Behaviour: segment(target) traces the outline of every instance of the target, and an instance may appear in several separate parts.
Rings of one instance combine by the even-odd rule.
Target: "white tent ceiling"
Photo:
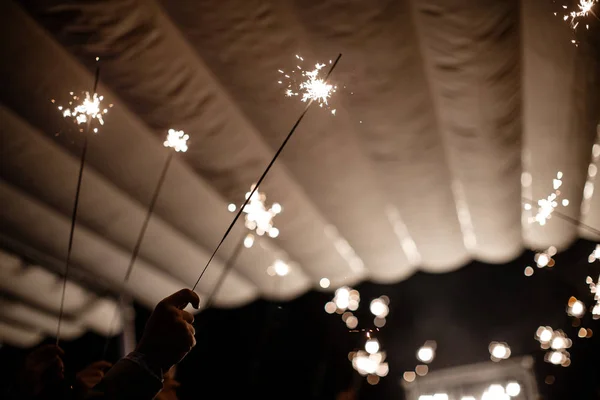
[[[243,250],[216,299],[215,306],[236,307],[260,297],[290,299],[316,287],[323,276],[331,280],[331,288],[364,280],[393,284],[419,270],[440,273],[456,269],[473,259],[494,263],[510,262],[525,248],[566,247],[580,234],[600,240],[555,217],[544,227],[527,224],[520,198],[540,199],[550,194],[557,171],[564,172],[563,196],[572,202],[563,212],[592,226],[600,227],[599,195],[583,197],[599,114],[598,60],[585,45],[574,47],[567,24],[553,15],[552,2],[540,0],[510,1],[433,0],[373,1],[151,1],[115,0],[79,2],[49,1],[3,1],[0,6],[0,44],[2,84],[0,103],[0,214],[3,247],[28,258],[64,260],[82,136],[63,119],[49,99],[65,100],[69,92],[91,90],[94,57],[101,57],[100,91],[113,106],[100,133],[91,138],[81,197],[73,257],[75,273],[83,283],[77,294],[66,293],[72,325],[65,325],[65,337],[89,329],[106,332],[115,305],[108,300],[92,301],[98,293],[108,294],[120,285],[168,150],[162,144],[167,128],[182,129],[191,136],[189,152],[175,156],[126,291],[149,308],[168,293],[193,284],[230,220],[227,204],[239,202],[267,164],[304,105],[283,96],[276,70],[292,67],[295,53],[315,62],[344,55],[333,76],[341,89],[336,95],[336,117],[321,109],[311,110],[261,188],[270,200],[281,203],[285,211],[274,220],[282,235]],[[46,288],[32,272],[51,275],[38,267],[25,273],[7,269],[24,290],[1,286],[10,299],[2,302],[1,321],[28,320],[38,332],[23,337],[14,331],[22,325],[0,324],[0,340],[26,346],[51,333],[58,305],[35,297],[60,292],[60,278]],[[239,224],[197,288],[200,296],[210,293],[244,227]],[[265,270],[279,258],[293,266],[285,278],[270,277]],[[39,261],[47,269],[60,272],[60,262],[52,267]]]

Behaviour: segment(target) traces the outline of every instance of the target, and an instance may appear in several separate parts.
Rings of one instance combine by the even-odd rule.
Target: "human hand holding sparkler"
[[[196,293],[188,289],[183,289],[160,301],[156,307],[149,319],[142,337],[136,351],[144,355],[152,365],[166,372],[174,365],[181,361],[190,350],[196,345],[195,330],[192,324],[194,320],[193,315],[183,310],[190,302],[194,308],[198,310],[200,299]]]

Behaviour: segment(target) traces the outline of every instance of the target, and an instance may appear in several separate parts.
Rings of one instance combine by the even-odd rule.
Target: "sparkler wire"
[[[163,185],[174,154],[174,150],[169,149],[168,155],[158,180],[149,205],[147,210],[146,215],[137,238],[127,269],[124,279],[119,290],[119,299],[114,312],[109,331],[105,344],[103,354],[103,359],[105,358],[116,320],[117,314],[117,309],[122,309],[125,287],[130,277],[139,254],[144,237]]]
[[[91,124],[91,118],[88,122],[86,131],[84,136],[84,140],[82,149],[75,196],[72,213],[71,222],[65,266],[62,291],[56,335],[56,345],[59,346],[61,325],[64,314],[64,306],[71,256],[75,229],[82,181],[86,158],[88,144],[88,140]],[[93,88],[93,93],[96,93],[100,75],[100,66],[97,58]]]
[[[198,284],[220,248],[233,228],[233,227],[241,215],[245,207],[249,202],[253,195],[257,190],[286,145],[313,103],[313,98],[307,104],[288,134],[258,180],[250,194],[239,209],[229,226],[204,267],[192,289],[195,290]],[[341,58],[342,54],[340,53],[335,60],[324,79],[326,83]]]
[[[205,309],[210,307],[215,298],[224,282],[227,276],[233,267],[243,247],[244,240],[247,235],[243,235],[239,241],[231,255],[227,261],[221,274],[211,293],[208,296],[204,306]]]
[[[72,213],[70,230],[68,244],[67,254],[65,262],[65,268],[63,277],[63,281],[61,298],[59,314],[56,335],[56,345],[59,346],[61,325],[64,313],[64,306],[70,263],[72,251],[74,235],[77,217],[78,208],[81,186],[87,151],[88,144],[89,122],[88,127],[84,140],[81,156],[74,202]]]

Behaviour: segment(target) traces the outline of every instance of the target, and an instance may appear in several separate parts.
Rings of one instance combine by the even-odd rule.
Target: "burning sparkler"
[[[301,96],[301,101],[304,102],[314,101],[318,103],[320,107],[328,107],[328,101],[333,93],[337,91],[337,86],[328,83],[326,79],[322,76],[322,70],[327,64],[317,63],[313,70],[306,70],[298,64],[292,72],[288,73],[280,69],[279,73],[283,75],[282,79],[277,82],[280,84],[286,84],[286,88],[285,93],[286,97]],[[301,63],[305,60],[300,56],[296,54],[296,57]],[[336,115],[336,109],[331,110],[332,115]]]
[[[72,118],[75,123],[79,125],[91,123],[95,120],[101,125],[104,125],[104,121],[103,117],[113,105],[111,103],[107,108],[103,108],[102,103],[105,97],[99,96],[96,92],[92,95],[88,92],[82,97],[70,92],[72,98],[69,102],[69,107],[58,106],[58,110],[61,111],[64,118]],[[94,127],[93,130],[96,134],[98,131],[98,127]],[[53,98],[52,103],[56,102]],[[81,103],[76,104],[81,101]]]
[[[563,14],[563,20],[568,21],[573,31],[576,31],[581,23],[591,15],[598,20],[600,20],[594,11],[594,7],[600,0],[579,0],[576,11],[568,11],[568,6],[563,4],[562,8],[565,10],[565,14]],[[579,40],[573,39],[570,41],[577,46],[579,45]],[[589,30],[589,23],[585,21],[585,27]],[[559,15],[555,11],[554,16]]]
[[[549,195],[545,198],[537,201],[538,207],[537,213],[529,219],[530,223],[536,222],[543,227],[551,217],[552,214],[559,205],[558,199],[561,195],[561,191],[559,189],[562,185],[562,181],[563,173],[559,171],[553,181],[553,186],[554,192]],[[569,205],[569,199],[563,199],[560,203],[565,207]],[[530,210],[532,205],[526,202],[524,205],[525,210]]]
[[[185,134],[184,131],[178,131],[173,129],[169,129],[167,136],[163,146],[175,149],[176,152],[185,152],[188,150],[187,141],[189,139],[189,135]]]

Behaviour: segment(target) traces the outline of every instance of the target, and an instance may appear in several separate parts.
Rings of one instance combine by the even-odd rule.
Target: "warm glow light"
[[[553,339],[554,332],[551,327],[546,327],[540,326],[536,333],[536,337],[539,342],[547,344]]]
[[[319,283],[322,288],[328,288],[330,285],[330,280],[327,278],[322,278]]]
[[[250,248],[253,246],[254,242],[254,237],[252,234],[248,234],[244,239],[244,241],[243,243],[246,248]]]

